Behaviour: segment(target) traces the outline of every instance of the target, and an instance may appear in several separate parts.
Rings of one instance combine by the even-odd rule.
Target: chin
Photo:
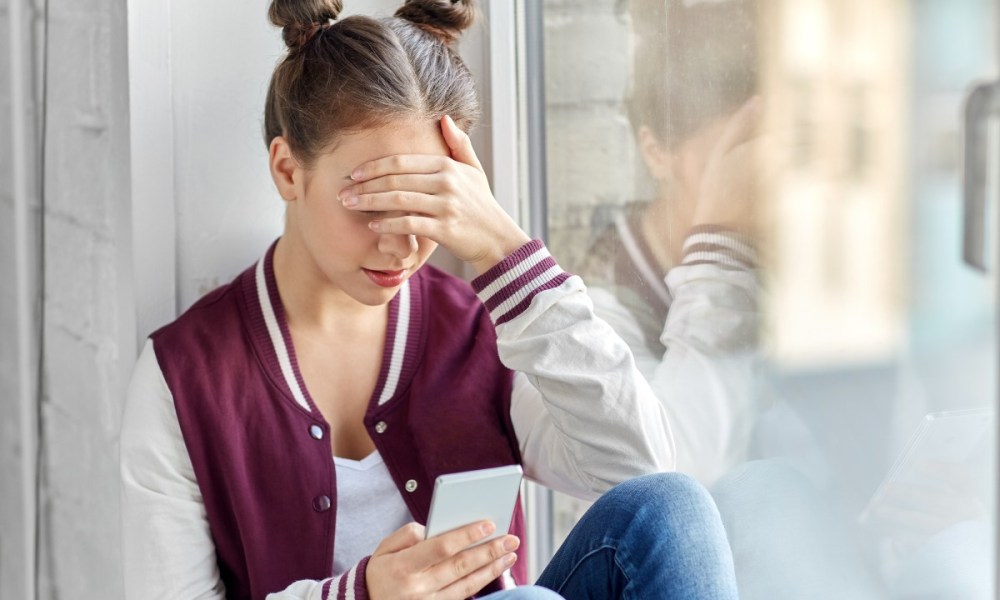
[[[372,307],[382,306],[388,304],[398,294],[400,287],[393,288],[382,288],[371,291],[367,291],[357,294],[352,294],[352,297],[361,304]]]

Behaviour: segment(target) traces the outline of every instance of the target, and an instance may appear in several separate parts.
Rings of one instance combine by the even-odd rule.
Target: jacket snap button
[[[380,434],[384,433],[385,432],[387,428],[387,424],[383,421],[379,421],[375,426],[375,431]]]
[[[317,496],[313,501],[313,507],[315,511],[320,512],[325,512],[331,508],[331,501],[330,497],[325,495]]]
[[[417,489],[418,485],[416,480],[410,479],[405,484],[405,488],[407,492],[413,492]]]
[[[318,425],[314,424],[310,426],[309,430],[311,437],[317,440],[322,440],[324,436],[323,428]]]

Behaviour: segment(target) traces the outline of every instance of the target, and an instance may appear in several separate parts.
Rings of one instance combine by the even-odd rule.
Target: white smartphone
[[[443,475],[436,478],[425,535],[427,539],[480,520],[491,520],[496,526],[494,533],[481,541],[477,545],[506,534],[509,530],[522,477],[522,468],[518,465],[507,466]]]
[[[884,500],[888,489],[895,483],[920,484],[933,486],[936,482],[922,471],[922,466],[929,462],[938,461],[967,464],[994,429],[994,411],[989,408],[981,408],[928,413],[921,421],[897,459],[857,519],[862,523],[866,523]]]

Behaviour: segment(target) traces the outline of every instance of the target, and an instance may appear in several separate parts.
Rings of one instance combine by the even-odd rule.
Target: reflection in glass
[[[593,3],[546,2],[546,45],[549,226],[553,251],[588,281],[597,310],[630,343],[638,365],[672,418],[680,468],[710,485],[729,531],[743,598],[991,598],[995,526],[996,279],[968,271],[959,260],[961,212],[958,149],[962,96],[972,82],[995,75],[994,5],[984,0],[933,3],[886,0],[611,0]],[[579,505],[557,496],[557,540],[571,525]]]

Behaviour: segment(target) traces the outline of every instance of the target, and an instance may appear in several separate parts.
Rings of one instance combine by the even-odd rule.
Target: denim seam
[[[561,594],[563,589],[583,563],[587,559],[601,551],[610,549],[614,552],[618,552],[616,547],[605,544],[593,549],[580,557],[573,566],[569,573],[568,572],[559,585],[559,589],[554,590],[557,594]],[[615,560],[615,565],[617,565],[619,561]]]
[[[575,573],[585,561],[594,555],[602,551],[610,549],[613,553],[613,561],[616,566],[624,576],[628,583],[631,581],[631,577],[618,561],[617,556],[618,550],[616,546],[606,543],[591,550],[579,558],[560,584],[554,591],[561,594],[568,581],[570,581]]]
[[[618,558],[619,552],[616,547],[613,559],[614,563],[622,574],[626,581],[626,582],[622,589],[622,596],[621,600],[626,600],[632,597],[629,591],[630,589],[629,585],[631,582],[631,576],[628,570],[620,563]]]

